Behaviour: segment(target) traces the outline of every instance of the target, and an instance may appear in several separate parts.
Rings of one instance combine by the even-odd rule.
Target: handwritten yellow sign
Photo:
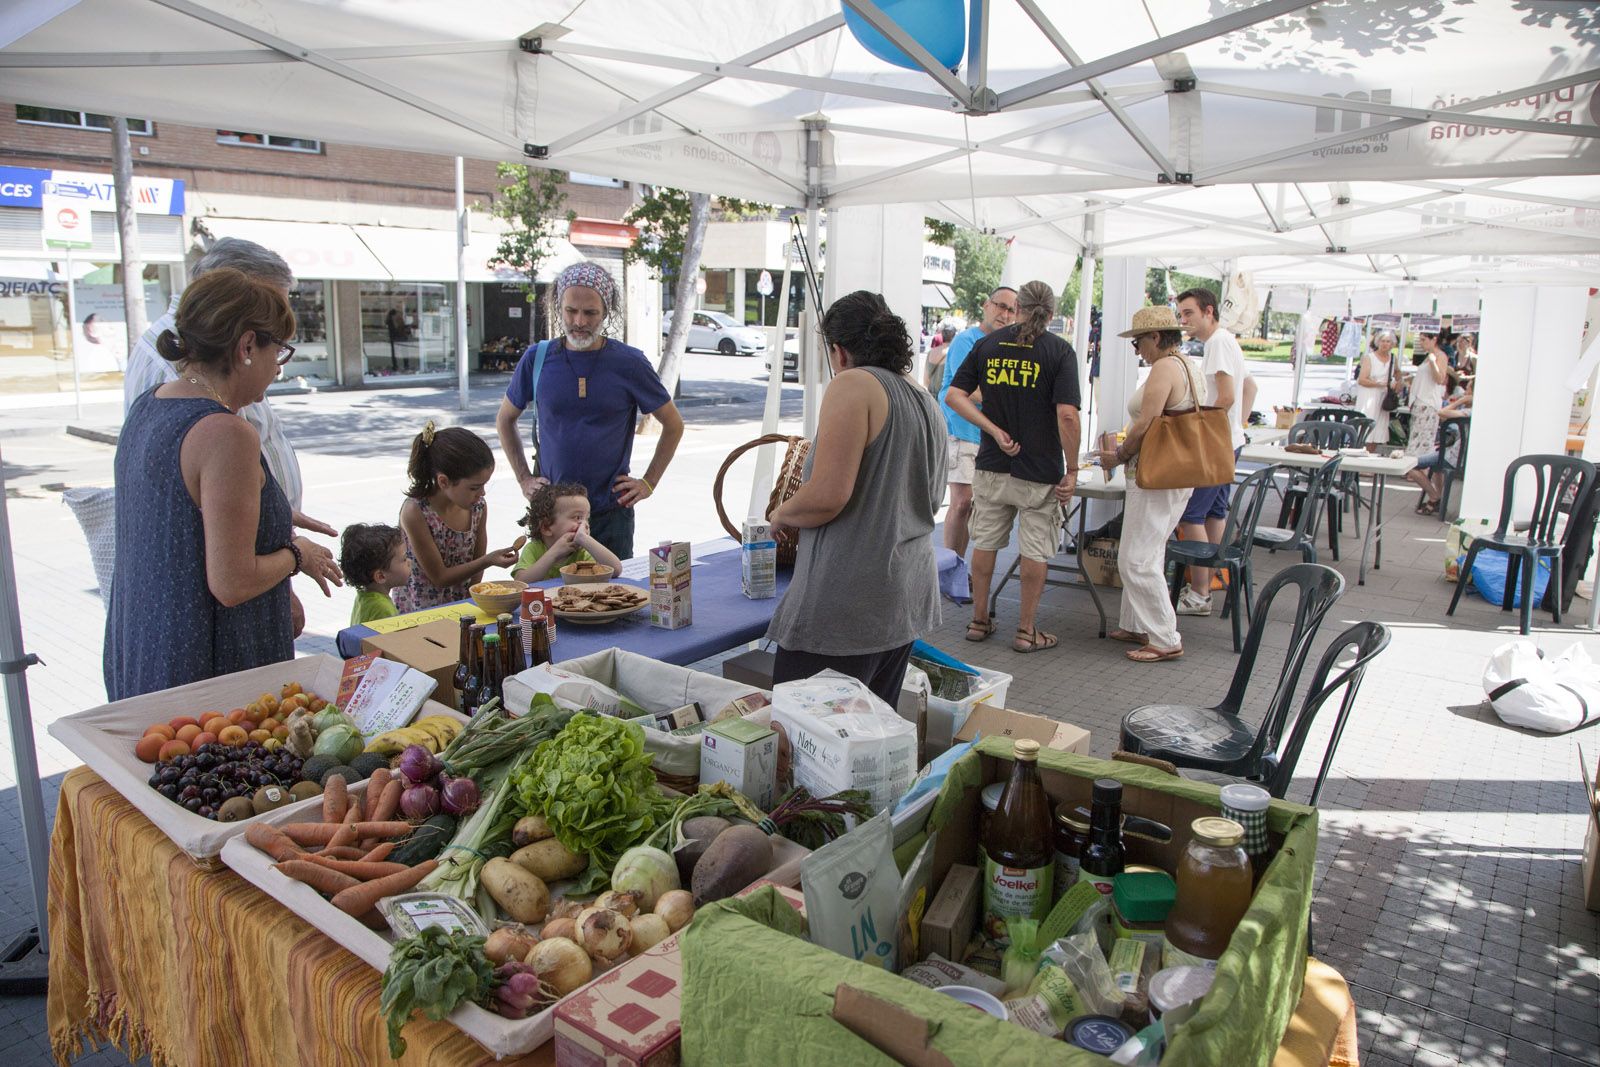
[[[495,617],[481,611],[474,602],[467,601],[371,621],[365,625],[377,633],[394,633],[439,620],[454,620],[468,615],[480,623],[494,623]]]

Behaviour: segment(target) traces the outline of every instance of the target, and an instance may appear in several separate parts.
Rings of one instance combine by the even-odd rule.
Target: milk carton
[[[776,597],[776,542],[769,523],[760,517],[753,516],[746,519],[742,527],[741,546],[741,573],[743,594],[748,598],[757,600]]]
[[[649,572],[651,603],[651,622],[653,626],[669,629],[675,629],[690,625],[692,620],[691,598],[691,547],[689,542],[663,542],[649,551]]]

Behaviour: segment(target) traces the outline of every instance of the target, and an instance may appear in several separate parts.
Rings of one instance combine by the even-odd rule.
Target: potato
[[[772,868],[773,856],[772,845],[766,834],[753,825],[737,825],[718,835],[694,869],[692,880],[692,892],[696,907],[731,896],[768,872]]]
[[[673,853],[680,875],[680,884],[686,885],[691,882],[693,870],[714,839],[733,825],[729,820],[715,816],[701,816],[685,820],[681,826],[681,832],[685,839],[684,844]]]
[[[512,840],[514,845],[519,848],[526,845],[551,838],[554,834],[543,815],[536,814],[523,817],[515,823],[512,833]]]
[[[523,923],[538,923],[543,921],[549,911],[550,895],[545,882],[522,867],[506,859],[497,857],[488,861],[481,870],[481,881],[496,904],[514,919]]]
[[[511,854],[510,862],[548,883],[572,877],[582,872],[588,865],[587,857],[571,852],[554,837],[522,847]]]

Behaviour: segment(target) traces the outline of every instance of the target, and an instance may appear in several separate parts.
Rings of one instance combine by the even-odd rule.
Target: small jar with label
[[[1164,941],[1164,924],[1176,900],[1176,885],[1172,877],[1161,871],[1145,872],[1126,871],[1113,879],[1113,932],[1117,938],[1128,938],[1143,941],[1153,952],[1160,954]]]
[[[1079,817],[1070,802],[1064,802],[1057,808],[1054,827],[1055,867],[1054,880],[1054,895],[1058,899],[1077,882],[1081,852],[1089,837],[1089,823]]]

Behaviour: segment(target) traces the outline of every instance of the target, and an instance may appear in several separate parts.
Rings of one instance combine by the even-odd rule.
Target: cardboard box
[[[700,765],[700,780],[705,783],[725,782],[765,812],[775,805],[778,740],[776,732],[769,725],[762,725],[745,718],[731,718],[709,724],[703,732]]]
[[[649,551],[649,579],[652,626],[675,630],[692,624],[692,570],[691,547],[689,542],[664,542]]]
[[[458,661],[460,641],[460,628],[457,620],[443,619],[424,623],[417,626],[388,633],[377,633],[362,639],[362,653],[374,653],[386,659],[405,664],[431,677],[438,684],[431,699],[453,708],[458,705],[459,695],[454,687],[453,677]]]
[[[1119,539],[1107,537],[1094,537],[1087,539],[1082,548],[1080,563],[1087,577],[1096,586],[1102,588],[1122,588],[1118,568]]]
[[[951,961],[961,961],[976,926],[982,894],[980,870],[976,867],[958,863],[951,867],[921,922],[919,962],[933,954]]]
[[[1590,911],[1600,911],[1600,793],[1596,790],[1600,782],[1600,762],[1597,762],[1594,778],[1590,777],[1581,745],[1579,751],[1580,772],[1584,783],[1584,794],[1588,808],[1588,824],[1583,857],[1584,906]]]
[[[1078,727],[1041,716],[1029,714],[987,704],[978,704],[955,737],[956,742],[970,741],[978,737],[1000,736],[1038,741],[1041,746],[1089,756],[1089,732]]]

